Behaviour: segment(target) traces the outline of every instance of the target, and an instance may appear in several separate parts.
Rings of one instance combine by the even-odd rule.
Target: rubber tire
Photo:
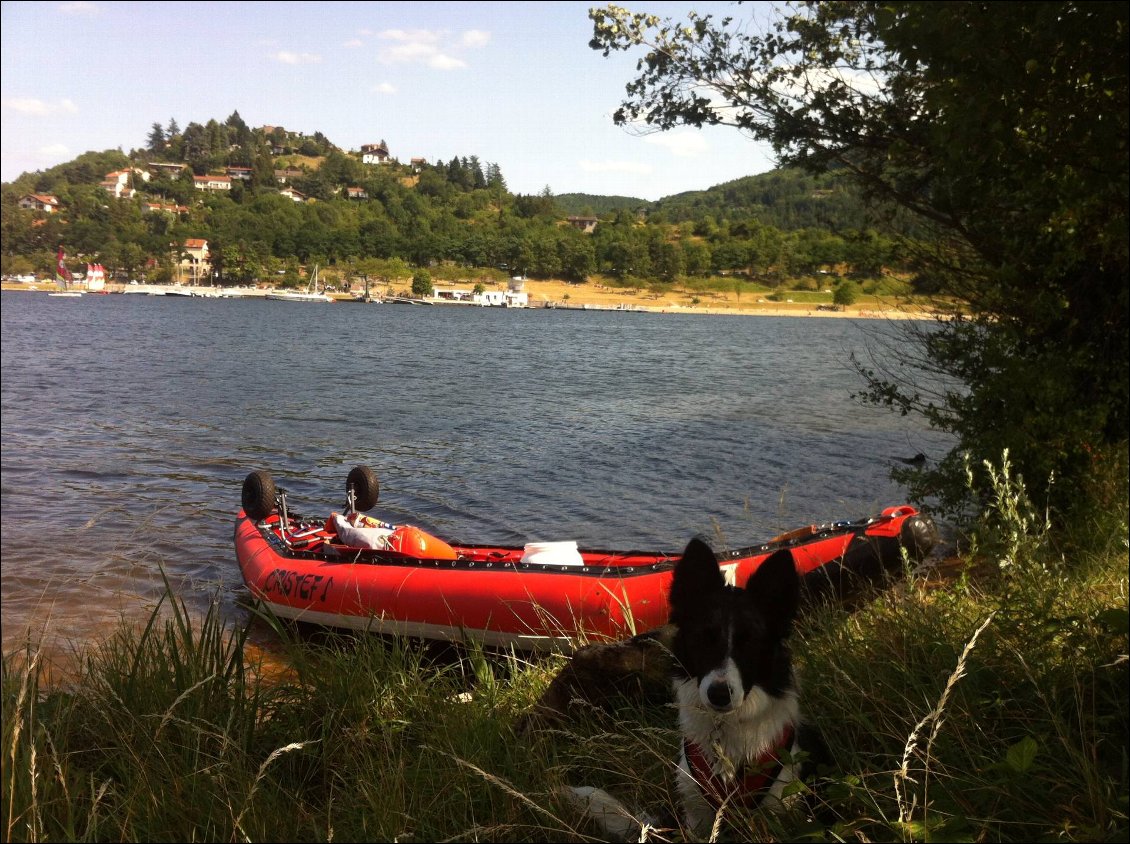
[[[380,484],[375,472],[369,467],[362,465],[357,465],[350,472],[347,479],[346,489],[347,493],[351,487],[354,493],[354,505],[358,511],[366,511],[375,506],[379,498]]]
[[[255,521],[261,521],[275,511],[276,487],[270,474],[265,471],[253,471],[247,475],[242,487],[242,507],[247,516]]]

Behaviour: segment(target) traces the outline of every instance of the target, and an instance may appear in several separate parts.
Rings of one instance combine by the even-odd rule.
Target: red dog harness
[[[793,740],[794,729],[789,725],[775,744],[755,761],[739,770],[734,779],[728,780],[713,771],[701,748],[693,742],[683,741],[683,749],[691,774],[700,785],[706,798],[716,811],[729,796],[740,805],[751,806],[780,774],[784,764],[781,759],[781,753],[789,748]]]

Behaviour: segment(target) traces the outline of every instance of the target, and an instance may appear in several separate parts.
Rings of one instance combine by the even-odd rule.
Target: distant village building
[[[53,213],[57,211],[61,208],[58,198],[52,195],[28,194],[20,198],[18,202],[19,208],[26,210],[32,210],[47,213]]]
[[[149,172],[155,176],[166,176],[170,178],[178,178],[188,165],[181,163],[151,162],[147,166]]]
[[[105,178],[99,185],[115,198],[132,198],[138,192],[131,185],[139,178],[144,182],[151,180],[149,171],[134,168],[107,173]]]
[[[586,234],[590,234],[594,232],[599,221],[597,217],[579,216],[568,216],[567,221],[570,225]]]
[[[274,140],[272,136],[280,132],[284,137],[287,133],[283,127],[268,125],[263,125],[259,130],[263,135],[270,146],[271,154],[276,156],[284,154],[285,148]]]
[[[297,203],[302,203],[307,201],[308,197],[293,187],[286,187],[279,191],[280,195],[284,196]]]
[[[362,145],[360,149],[363,164],[381,164],[385,163],[389,160],[390,156],[387,146],[383,140],[378,144],[370,144]]]
[[[275,179],[278,184],[284,185],[293,180],[307,175],[304,170],[296,168],[288,168],[286,169],[274,169],[274,175]]]
[[[141,207],[142,213],[156,213],[160,212],[176,214],[187,214],[189,209],[187,207],[174,204],[170,204],[146,202]]]
[[[472,303],[487,307],[528,308],[528,294],[523,291],[508,290],[487,290],[480,293],[473,293],[471,299]]]
[[[210,254],[207,239],[186,239],[181,249],[181,257],[178,263],[178,272],[188,276],[188,280],[194,283],[204,282],[210,278],[211,274]]]
[[[228,166],[225,171],[228,176],[234,179],[239,179],[243,181],[250,181],[253,176],[253,168],[241,166]]]
[[[516,278],[510,281],[507,290],[486,290],[479,292],[455,288],[433,288],[432,299],[439,301],[468,303],[485,307],[529,308],[529,296],[524,290],[523,280]]]
[[[413,157],[410,162],[411,169],[416,173],[419,173],[427,163],[425,158],[421,157]]]
[[[194,186],[197,190],[214,191],[229,191],[231,188],[231,177],[224,175],[213,175],[194,176]]]
[[[364,188],[355,186],[346,187],[346,194],[348,199],[367,199],[370,197]]]

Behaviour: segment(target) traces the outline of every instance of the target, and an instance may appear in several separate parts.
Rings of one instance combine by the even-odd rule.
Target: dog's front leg
[[[626,842],[645,842],[649,840],[649,835],[654,827],[648,819],[638,817],[630,811],[619,801],[601,789],[587,786],[580,787],[564,787],[560,789],[560,795],[586,817],[597,822],[611,840]]]

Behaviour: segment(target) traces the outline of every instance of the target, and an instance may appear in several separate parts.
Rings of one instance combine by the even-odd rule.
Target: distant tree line
[[[206,238],[220,283],[242,284],[283,272],[292,264],[353,265],[360,261],[397,259],[420,268],[445,263],[469,269],[492,268],[539,278],[563,278],[580,284],[596,273],[636,283],[673,283],[686,276],[728,275],[773,283],[829,267],[848,276],[875,277],[886,269],[908,272],[907,252],[896,238],[859,225],[865,216],[849,189],[826,184],[799,172],[773,172],[652,203],[628,197],[554,196],[549,187],[530,195],[510,193],[500,166],[469,155],[431,163],[369,165],[331,144],[320,131],[308,136],[278,128],[251,130],[235,111],[224,122],[152,124],[144,149],[85,153],[67,164],[21,176],[1,189],[4,271],[49,271],[56,244],[131,276],[170,277],[185,239]],[[178,177],[155,173],[148,182],[134,179],[135,199],[111,199],[100,185],[108,171],[172,161],[189,165]],[[230,166],[252,168],[250,180],[233,179],[230,192],[197,191],[192,178]],[[63,211],[48,215],[18,209],[18,199],[29,193],[57,195]],[[279,193],[275,170],[290,166],[288,183],[311,200],[300,204]],[[578,211],[600,218],[595,232],[587,235],[566,221]],[[144,212],[145,201],[185,208],[182,213]],[[348,199],[346,188],[361,188],[367,198]]]

